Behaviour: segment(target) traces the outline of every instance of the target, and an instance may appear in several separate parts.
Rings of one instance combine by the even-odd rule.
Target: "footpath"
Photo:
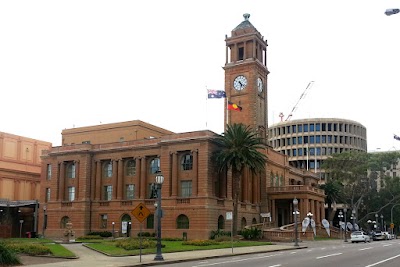
[[[86,247],[80,243],[71,243],[62,245],[79,257],[76,259],[60,259],[56,262],[48,262],[47,264],[43,258],[43,262],[30,264],[29,261],[23,264],[32,267],[40,266],[63,267],[86,267],[91,266],[100,267],[149,266],[165,264],[172,264],[178,262],[197,260],[202,260],[211,258],[233,256],[260,253],[307,248],[306,244],[300,244],[300,246],[296,247],[291,243],[277,244],[261,246],[234,248],[217,249],[213,250],[194,251],[170,253],[162,253],[164,261],[154,261],[155,254],[138,256],[110,257]]]

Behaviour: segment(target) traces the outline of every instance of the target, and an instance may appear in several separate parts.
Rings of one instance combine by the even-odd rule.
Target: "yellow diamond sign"
[[[141,203],[137,205],[134,210],[133,209],[131,213],[140,223],[142,222],[151,214],[150,210],[142,203]]]

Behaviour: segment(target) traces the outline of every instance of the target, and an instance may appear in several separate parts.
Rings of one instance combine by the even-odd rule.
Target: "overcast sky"
[[[223,100],[206,100],[206,88],[224,90],[225,35],[230,36],[232,29],[242,22],[244,13],[250,13],[250,21],[268,41],[267,60],[268,70],[269,124],[278,123],[280,111],[287,117],[310,81],[315,81],[314,85],[300,102],[291,120],[306,118],[342,118],[356,121],[367,127],[368,151],[400,149],[400,141],[393,140],[393,134],[400,135],[399,114],[400,92],[400,13],[389,17],[384,15],[385,8],[400,8],[400,0],[338,0],[334,1],[306,0],[279,0],[242,1],[226,0],[178,1],[174,0],[142,1],[58,1],[0,1],[0,131],[51,142],[56,146],[61,145],[61,129],[134,120],[141,120],[178,133],[208,129],[218,133],[223,133]]]

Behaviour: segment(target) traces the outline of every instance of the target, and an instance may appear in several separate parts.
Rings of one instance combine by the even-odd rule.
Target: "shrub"
[[[84,240],[93,240],[104,239],[99,235],[85,235],[87,236],[83,236],[76,238],[77,241]]]
[[[6,245],[6,247],[7,247],[16,253],[26,254],[31,256],[42,255],[47,255],[51,254],[51,250],[47,247],[42,244],[38,243],[27,243],[29,244],[23,243],[11,243]]]
[[[103,238],[108,237],[112,237],[112,232],[106,231],[102,231],[98,232],[91,232],[86,235],[97,235],[103,237]]]
[[[11,265],[21,264],[21,263],[18,257],[14,251],[9,248],[3,243],[0,242],[0,266],[4,266]]]
[[[231,236],[231,232],[230,231],[226,231],[219,229],[215,231],[211,231],[210,235],[210,239],[215,239],[219,237],[225,236],[229,236],[229,237]]]
[[[138,239],[121,239],[123,240],[119,240],[115,241],[115,246],[127,250],[131,250],[140,249],[140,240]],[[149,248],[155,248],[156,246],[156,242],[151,240],[145,239],[141,241],[141,247],[142,249]]]
[[[188,241],[185,241],[181,244],[184,245],[202,246],[206,246],[213,245],[219,243],[214,240],[192,240]]]
[[[262,231],[260,229],[253,227],[251,228],[246,228],[241,230],[240,233],[243,237],[243,238],[247,240],[252,239],[260,239],[262,235]]]

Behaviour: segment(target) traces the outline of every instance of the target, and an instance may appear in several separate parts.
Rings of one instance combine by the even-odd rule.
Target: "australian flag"
[[[226,95],[225,91],[221,90],[215,90],[210,89],[206,90],[208,91],[208,96],[209,100],[211,98],[226,98]]]
[[[394,134],[394,139],[398,140],[399,142],[400,140],[400,136],[398,136]]]

